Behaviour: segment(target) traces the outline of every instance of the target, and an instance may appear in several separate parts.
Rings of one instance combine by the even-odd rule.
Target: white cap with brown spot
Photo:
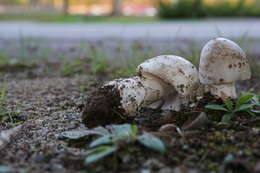
[[[201,83],[205,85],[207,89],[211,92],[211,94],[224,100],[229,97],[236,98],[237,96],[235,88],[235,81],[250,79],[251,75],[250,67],[246,55],[242,49],[238,45],[232,41],[224,38],[217,38],[209,41],[203,48],[201,53],[199,69],[199,78]]]
[[[187,104],[193,97],[196,93],[196,89],[197,89],[199,85],[198,72],[195,66],[187,60],[181,57],[172,55],[162,55],[148,60],[139,65],[137,69],[138,72],[142,77],[147,78],[145,77],[153,78],[164,84],[165,94],[163,98],[165,102],[162,108],[166,110],[179,110],[181,106]]]

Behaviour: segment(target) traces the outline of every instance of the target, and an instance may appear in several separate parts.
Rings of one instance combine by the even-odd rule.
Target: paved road
[[[0,38],[10,39],[10,38],[31,37],[41,37],[55,39],[72,39],[95,40],[99,40],[115,38],[130,40],[134,40],[142,38],[149,39],[153,39],[166,40],[180,38],[178,39],[200,40],[204,40],[221,35],[222,36],[233,38],[241,38],[244,34],[249,38],[260,39],[260,19],[228,19],[226,20],[213,20],[191,21],[160,22],[156,23],[146,23],[124,24],[98,23],[92,23],[84,24],[78,23],[62,24],[42,23],[20,22],[0,22]]]
[[[0,22],[0,53],[12,58],[27,57],[31,58],[46,57],[53,59],[60,57],[66,58],[86,56],[86,46],[93,44],[102,49],[102,53],[110,57],[117,58],[119,49],[124,52],[124,59],[136,57],[133,55],[133,47],[140,45],[145,50],[142,52],[151,52],[152,56],[168,53],[172,53],[176,54],[178,51],[191,52],[195,45],[196,50],[200,50],[207,40],[213,37],[222,36],[233,39],[237,41],[244,36],[250,41],[246,42],[242,46],[248,52],[260,54],[260,19],[229,19],[225,20],[212,20],[190,21],[161,22],[147,23],[122,24],[108,23],[68,23],[64,24],[46,23],[18,22]],[[144,57],[149,55],[143,55]]]

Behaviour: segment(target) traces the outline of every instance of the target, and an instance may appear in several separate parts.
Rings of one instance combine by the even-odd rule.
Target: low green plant
[[[13,125],[17,125],[21,122],[16,122],[14,119],[14,117],[18,116],[21,113],[18,111],[8,111],[5,106],[5,100],[7,84],[6,81],[3,81],[2,86],[0,89],[0,122],[9,122]]]
[[[7,111],[4,105],[5,103],[6,87],[6,81],[3,81],[2,86],[0,90],[0,120],[2,121],[6,121],[10,119],[12,122],[12,118],[11,116],[7,116]]]
[[[134,23],[149,22],[158,21],[158,19],[153,17],[145,16],[109,16],[111,15],[105,16],[97,16],[77,15],[71,15],[65,16],[61,13],[59,12],[43,11],[36,10],[38,12],[28,11],[25,13],[21,12],[5,11],[5,13],[0,13],[0,21],[31,21],[35,22],[54,23],[80,23],[78,22],[87,23]]]
[[[260,95],[248,94],[243,94],[245,95],[240,95],[235,102],[235,103],[229,98],[225,101],[223,105],[213,104],[206,105],[206,108],[211,110],[222,111],[226,113],[222,116],[221,122],[224,123],[229,124],[234,116],[238,113],[241,112],[245,112],[253,116],[257,116],[255,114],[260,112],[259,110],[253,109],[257,106],[260,106]]]
[[[119,78],[133,76],[137,74],[136,70],[139,64],[140,64],[146,60],[147,59],[141,58],[137,59],[134,59],[131,61],[124,60],[126,61],[128,61],[123,63],[127,65],[124,65],[120,68],[116,69],[116,70],[108,76],[111,78]]]
[[[159,17],[167,19],[176,18],[191,18],[208,17],[212,17],[212,16],[216,17],[221,16],[219,17],[241,16],[259,16],[260,14],[260,5],[257,3],[247,4],[244,0],[240,0],[235,3],[228,0],[222,1],[216,1],[216,2],[212,4],[208,4],[204,2],[202,1],[204,0],[179,0],[175,1],[171,1],[173,2],[165,1],[161,1],[158,6]]]
[[[90,58],[91,67],[90,68],[92,69],[90,69],[93,74],[97,74],[100,73],[105,72],[109,65],[108,66],[108,62],[105,55],[104,55],[102,51],[97,48],[97,47],[90,45],[91,46],[87,46],[87,50],[89,54]]]
[[[191,42],[186,43],[188,44],[188,48],[177,47],[177,53],[182,57],[184,57],[197,67],[199,66],[200,56],[200,48],[197,43],[191,41]]]
[[[6,81],[3,81],[2,83],[2,87],[0,89],[0,116],[6,113],[4,105],[5,101],[6,90],[7,86]]]
[[[185,18],[196,17],[200,17],[204,16],[203,8],[201,0],[179,0],[174,3],[164,1],[160,1],[158,8],[159,16],[162,18]]]
[[[223,17],[234,16],[238,15],[238,10],[237,6],[232,4],[231,2],[227,1],[219,1],[221,2],[217,2],[213,5],[205,5],[205,8],[204,6],[206,16],[219,16]]]
[[[71,61],[67,61],[63,59],[60,59],[61,64],[60,67],[60,71],[61,75],[66,76],[71,76],[78,73],[82,72],[83,69],[87,67],[84,67],[84,63],[85,64],[83,60],[77,59]]]
[[[10,64],[10,60],[6,58],[4,57],[6,56],[2,56],[0,53],[0,65],[9,65]]]
[[[85,157],[85,164],[90,164],[99,160],[117,151],[127,144],[132,144],[137,142],[142,145],[157,152],[164,153],[166,150],[164,143],[160,139],[149,133],[145,132],[139,132],[137,125],[124,124],[120,125],[115,125],[107,126],[106,128],[102,127],[98,127],[92,130],[70,131],[62,133],[62,136],[68,139],[77,141],[84,138],[89,135],[94,135],[99,136],[88,145],[90,149],[81,154]],[[128,149],[125,146],[124,149]]]

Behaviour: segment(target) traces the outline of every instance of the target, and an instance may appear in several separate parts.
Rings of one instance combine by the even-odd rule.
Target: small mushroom
[[[160,56],[150,59],[139,65],[137,69],[139,75],[124,79],[116,79],[105,84],[95,92],[91,96],[86,105],[83,112],[83,122],[89,127],[94,126],[89,122],[94,122],[100,125],[112,123],[114,121],[118,120],[118,117],[125,119],[136,116],[137,111],[142,107],[147,106],[162,108],[164,110],[180,110],[181,106],[185,106],[194,97],[196,90],[199,85],[198,73],[195,67],[188,61],[180,57],[171,55],[167,55],[163,56]],[[105,123],[100,122],[101,117]]]
[[[206,92],[209,92],[214,96],[223,100],[225,100],[230,97],[231,98],[235,98],[237,97],[235,85],[235,81],[250,79],[251,75],[250,67],[246,55],[242,49],[238,45],[232,41],[224,38],[217,38],[209,41],[203,48],[201,54],[199,69],[199,78],[201,83],[205,85]]]

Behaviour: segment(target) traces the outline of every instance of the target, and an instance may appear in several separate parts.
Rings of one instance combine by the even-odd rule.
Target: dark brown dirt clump
[[[119,91],[113,88],[113,86],[104,86],[106,87],[101,87],[91,93],[89,98],[87,100],[82,114],[82,118],[83,122],[86,126],[90,128],[93,127],[100,125],[106,125],[114,123],[122,123],[124,120],[124,111],[121,107],[121,97]]]

